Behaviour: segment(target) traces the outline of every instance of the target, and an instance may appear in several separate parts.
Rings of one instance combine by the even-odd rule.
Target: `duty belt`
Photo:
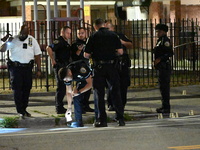
[[[93,61],[94,65],[98,65],[107,64],[114,64],[115,61],[113,60],[102,60],[98,61]]]
[[[11,66],[18,67],[32,67],[34,63],[34,60],[32,60],[28,63],[21,63],[17,61],[11,62]]]

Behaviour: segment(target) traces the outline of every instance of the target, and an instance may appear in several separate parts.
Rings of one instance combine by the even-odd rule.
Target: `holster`
[[[166,60],[168,61],[162,61],[155,66],[155,69],[160,70],[164,69],[165,70],[170,70],[171,68],[171,64],[170,60]]]
[[[34,65],[34,60],[32,60],[28,63],[21,63],[17,61],[14,61],[14,62],[9,59],[8,59],[7,63],[8,67],[33,67]]]

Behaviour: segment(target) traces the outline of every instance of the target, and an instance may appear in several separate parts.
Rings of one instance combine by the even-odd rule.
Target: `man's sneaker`
[[[92,125],[95,127],[107,127],[107,123],[105,122],[96,122]]]
[[[21,113],[18,113],[19,118],[21,119],[25,119],[25,115]]]
[[[67,110],[67,109],[63,107],[64,108],[57,108],[56,110],[57,114],[65,114]]]
[[[68,127],[73,128],[84,127],[83,123],[75,122],[70,123],[72,124],[67,124]]]
[[[158,108],[156,109],[157,113],[170,113],[170,109],[160,108]]]
[[[25,112],[24,116],[29,117],[31,117],[31,114],[26,111]]]

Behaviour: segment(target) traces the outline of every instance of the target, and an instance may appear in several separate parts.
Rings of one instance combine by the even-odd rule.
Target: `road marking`
[[[26,128],[0,128],[0,134],[10,133],[22,131],[26,130]]]
[[[182,150],[200,150],[200,145],[193,145],[189,146],[182,146],[172,147],[168,147],[168,149]]]

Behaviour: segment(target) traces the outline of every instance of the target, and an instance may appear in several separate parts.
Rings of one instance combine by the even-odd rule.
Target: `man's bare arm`
[[[53,55],[53,51],[51,47],[47,46],[46,51],[47,49],[47,52],[51,60],[52,65],[53,67],[56,63],[56,62]]]
[[[88,59],[90,58],[91,54],[84,52],[84,57]]]

